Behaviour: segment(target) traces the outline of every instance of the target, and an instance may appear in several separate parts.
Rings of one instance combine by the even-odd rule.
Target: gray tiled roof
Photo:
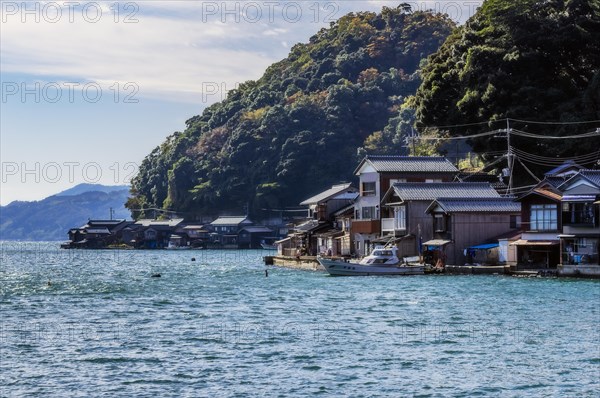
[[[243,223],[244,224],[252,224],[252,221],[248,220],[249,219],[245,216],[222,216],[210,223],[210,224],[214,226],[236,226]]]
[[[320,193],[301,202],[300,205],[307,205],[316,204],[323,201],[336,197],[343,194],[348,193],[347,195],[342,198],[352,200],[358,196],[356,188],[351,187],[350,183],[335,185],[325,191]]]
[[[572,160],[569,160],[551,170],[545,173],[546,176],[554,176],[563,172],[569,169],[569,168],[573,168],[582,169],[583,167],[576,163]]]
[[[450,213],[461,212],[487,212],[500,213],[504,212],[517,213],[521,211],[521,204],[515,201],[511,198],[440,198],[433,202],[429,209],[435,208],[437,204],[446,212]]]
[[[557,187],[564,183],[566,180],[566,179],[562,177],[550,176],[546,176],[542,182],[547,182],[551,185],[556,188]]]
[[[135,224],[144,226],[145,227],[149,227],[149,226],[153,227],[157,226],[161,227],[162,226],[173,227],[178,225],[184,221],[184,219],[182,218],[174,218],[176,219],[163,220],[145,219],[141,219],[136,221]]]
[[[488,183],[472,183],[450,182],[444,182],[442,183],[397,183],[392,186],[395,192],[403,201],[418,200],[434,200],[438,198],[500,198],[499,193]]]
[[[581,170],[570,178],[562,183],[558,188],[560,191],[564,190],[565,186],[569,184],[576,179],[583,178],[587,180],[596,186],[600,187],[600,170],[583,169]]]
[[[600,170],[582,170],[581,169],[580,174],[596,185],[600,187]]]
[[[398,156],[369,155],[363,159],[355,171],[356,175],[366,161],[371,164],[376,171],[380,172],[449,172],[454,173],[458,172],[457,168],[447,159],[443,157],[420,157]]]

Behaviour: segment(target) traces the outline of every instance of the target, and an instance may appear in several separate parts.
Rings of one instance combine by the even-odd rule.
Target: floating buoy
[[[192,262],[196,261],[196,260],[193,256],[191,259]]]
[[[153,278],[157,278],[161,277],[161,274],[159,273],[155,273],[150,276]]]

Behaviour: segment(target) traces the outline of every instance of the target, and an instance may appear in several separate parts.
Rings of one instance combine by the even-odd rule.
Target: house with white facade
[[[381,200],[383,195],[395,183],[436,183],[453,181],[458,173],[457,168],[447,159],[443,157],[421,157],[368,155],[362,160],[353,173],[359,178],[359,195],[354,206],[354,217],[351,228],[355,254],[362,256],[368,253],[374,244],[380,237],[382,232],[394,231],[394,220],[388,218],[381,220]]]

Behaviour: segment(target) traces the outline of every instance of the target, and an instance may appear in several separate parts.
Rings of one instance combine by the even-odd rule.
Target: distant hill
[[[83,183],[71,188],[56,194],[53,196],[69,196],[78,195],[82,193],[91,192],[101,192],[108,193],[125,190],[129,190],[129,186],[125,185],[107,186],[108,185],[95,184]]]
[[[24,201],[15,201],[6,206],[0,206],[0,240],[55,241],[67,240],[67,233],[70,228],[81,226],[90,218],[99,218],[106,219],[110,217],[110,207],[114,209],[113,218],[130,218],[130,212],[123,206],[129,194],[129,189],[125,186],[116,187],[91,184],[81,184],[73,188],[39,201],[28,202]]]
[[[205,109],[202,114],[188,119],[185,131],[174,133],[145,158],[132,182],[132,196],[127,205],[130,209],[154,207],[165,208],[193,215],[214,215],[246,209],[253,218],[268,216],[268,210],[297,205],[299,201],[340,181],[346,181],[353,177],[352,171],[363,155],[358,148],[377,153],[408,154],[404,144],[411,131],[412,113],[407,98],[414,94],[421,81],[418,70],[425,58],[436,51],[456,25],[446,16],[430,12],[411,12],[407,4],[396,8],[384,7],[381,13],[362,12],[349,14],[316,33],[308,42],[294,45],[288,57],[270,66],[259,80],[242,83],[237,89],[228,91],[226,99]]]

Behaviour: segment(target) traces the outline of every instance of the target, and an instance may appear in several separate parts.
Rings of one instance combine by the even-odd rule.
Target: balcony
[[[379,234],[380,232],[381,222],[378,220],[371,219],[367,220],[353,220],[351,228],[353,233],[371,234],[374,233]]]
[[[405,222],[404,220],[398,220],[394,218],[383,218],[381,221],[381,229],[384,234],[392,232],[401,231],[406,231],[406,227]]]

